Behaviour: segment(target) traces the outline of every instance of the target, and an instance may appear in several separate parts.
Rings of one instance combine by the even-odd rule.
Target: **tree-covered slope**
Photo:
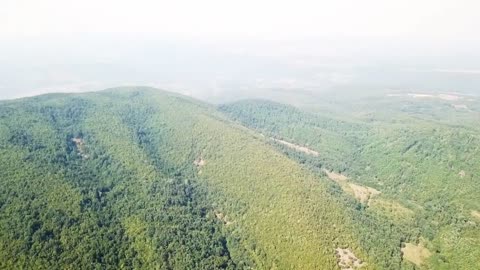
[[[265,138],[228,120],[212,106],[184,97],[148,88],[119,88],[95,93],[68,95],[48,95],[0,103],[0,268],[55,269],[249,269],[334,269],[338,267],[335,249],[340,248],[350,249],[362,262],[362,269],[394,269],[402,267],[400,244],[401,230],[388,229],[394,238],[379,238],[373,231],[386,229],[379,225],[377,217],[362,214],[359,204],[341,192],[334,184],[272,147]]]
[[[290,156],[319,174],[332,170],[348,176],[348,180],[337,181],[346,193],[357,195],[353,189],[375,188],[375,192],[369,195],[368,204],[364,204],[365,212],[378,217],[381,223],[390,224],[393,220],[394,226],[406,237],[402,241],[422,242],[432,253],[423,263],[423,267],[439,269],[477,269],[480,265],[476,258],[480,257],[480,222],[479,218],[480,202],[477,190],[480,183],[480,138],[478,134],[478,126],[471,123],[479,120],[473,99],[468,98],[469,112],[457,104],[447,103],[444,99],[439,102],[433,94],[428,100],[420,100],[414,95],[392,101],[391,96],[354,100],[343,100],[343,104],[322,113],[309,112],[292,106],[261,100],[242,101],[220,106],[220,110],[242,124],[275,139],[269,141]],[[302,147],[307,147],[319,155],[308,155],[277,142],[283,140]],[[319,107],[333,107],[331,101],[319,102]],[[453,99],[453,97],[440,95],[439,97]]]
[[[14,102],[3,103],[1,107],[1,146],[0,165],[1,195],[0,204],[1,268],[14,269],[20,268],[35,269],[117,269],[194,268],[205,269],[234,267],[226,245],[226,240],[219,223],[212,217],[211,208],[203,199],[204,194],[189,177],[170,176],[148,159],[140,144],[136,143],[131,130],[116,117],[110,117],[109,125],[98,131],[89,125],[96,110],[110,105],[81,97],[63,96],[46,96]]]

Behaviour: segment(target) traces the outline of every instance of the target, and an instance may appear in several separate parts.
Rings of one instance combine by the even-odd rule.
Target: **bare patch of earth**
[[[228,226],[234,223],[232,222],[234,221],[230,221],[226,215],[225,215],[221,212],[217,210],[214,211],[214,212],[217,219],[218,219],[223,222],[226,226]]]
[[[85,152],[85,143],[83,139],[81,138],[72,138],[72,140],[75,144],[79,155],[82,156],[83,159],[87,159],[88,157],[87,153],[86,155]]]
[[[348,177],[342,174],[333,172],[326,169],[323,169],[323,170],[327,175],[327,177],[334,181],[339,182],[347,181],[348,179]]]
[[[200,158],[195,159],[193,163],[194,163],[195,167],[196,165],[198,169],[199,168],[203,167],[206,163],[206,162],[202,157],[198,157]]]
[[[364,266],[365,264],[361,259],[357,258],[351,250],[347,248],[345,249],[339,248],[335,248],[335,252],[337,259],[338,266],[343,270],[351,270],[360,268]]]

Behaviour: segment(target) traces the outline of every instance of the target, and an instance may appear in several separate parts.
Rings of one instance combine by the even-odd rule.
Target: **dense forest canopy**
[[[343,97],[327,96],[313,107],[309,104],[300,108],[264,100],[249,100],[223,105],[218,108],[238,122],[271,138],[270,143],[296,160],[321,173],[332,171],[348,177],[348,183],[337,181],[345,192],[357,198],[362,191],[369,197],[366,212],[381,217],[382,222],[393,221],[393,226],[402,231],[402,237],[414,237],[408,241],[420,242],[431,251],[428,261],[424,260],[422,265],[437,269],[474,269],[479,267],[475,258],[480,256],[480,235],[478,213],[480,202],[477,190],[480,183],[480,142],[478,121],[480,116],[479,103],[474,97],[457,94],[414,94],[397,93],[384,95]],[[308,155],[288,145],[277,143],[279,139],[315,151],[319,156]]]
[[[217,107],[183,96],[146,87],[128,87],[83,94],[52,94],[17,100],[0,102],[0,268],[5,269],[388,269],[476,269],[480,267],[480,202],[476,190],[480,184],[480,140],[477,125],[479,105],[472,100],[468,105],[434,100],[412,101],[412,97],[378,97],[366,103],[360,99],[340,107],[335,100],[319,104],[319,110],[261,100],[246,100]]]

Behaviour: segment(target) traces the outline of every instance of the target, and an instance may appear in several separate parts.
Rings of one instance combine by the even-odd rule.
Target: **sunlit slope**
[[[476,112],[461,111],[456,114],[451,105],[437,104],[432,102],[412,105],[413,101],[386,102],[384,98],[377,98],[360,109],[353,101],[349,110],[348,99],[342,107],[342,113],[315,114],[290,106],[262,100],[243,101],[221,106],[221,110],[235,120],[270,137],[279,138],[317,152],[318,156],[306,155],[279,144],[272,143],[285,151],[298,162],[308,164],[312,169],[319,168],[341,172],[348,177],[348,182],[377,190],[365,205],[365,213],[377,214],[387,223],[394,221],[396,227],[405,233],[402,241],[423,241],[432,252],[430,257],[422,262],[435,268],[474,269],[479,265],[474,258],[480,255],[480,236],[478,212],[480,205],[477,189],[480,184],[480,138],[478,134],[478,127],[469,125],[477,118]],[[341,185],[346,194],[353,193],[343,181]],[[441,106],[448,108],[449,112],[441,112]],[[442,118],[440,113],[446,114],[449,118]]]
[[[440,192],[445,196],[460,193],[448,199],[465,204],[474,209],[480,207],[480,200],[475,200],[475,186],[480,183],[475,175],[479,173],[480,161],[480,137],[477,130],[458,121],[447,123],[425,120],[401,110],[392,112],[392,106],[384,107],[372,101],[370,107],[375,109],[379,119],[374,120],[356,115],[354,111],[345,111],[338,118],[313,114],[287,105],[266,101],[253,100],[229,104],[220,108],[229,116],[247,126],[274,137],[282,138],[293,143],[306,146],[319,153],[318,161],[331,169],[344,171],[363,182],[379,187],[385,184],[382,189],[396,195],[406,196],[410,199],[422,201],[438,197]],[[347,119],[345,115],[352,112],[351,117]],[[475,118],[477,114],[472,114],[470,118]],[[388,116],[388,120],[380,120]],[[464,119],[463,112],[460,116]]]
[[[0,266],[7,268],[71,268],[91,266],[110,269],[186,269],[190,268],[205,269],[224,268],[333,269],[337,267],[335,248],[348,248],[363,261],[363,269],[376,268],[352,229],[354,224],[344,203],[336,195],[329,182],[314,175],[270,146],[261,136],[232,123],[210,106],[188,98],[148,88],[122,88],[95,93],[72,95],[51,95],[0,103]]]
[[[117,130],[109,119],[115,115],[119,115],[124,123],[131,122],[130,128],[136,132],[141,131],[144,141],[148,141],[150,156],[163,163],[169,172],[183,174],[192,171],[207,188],[209,192],[209,197],[217,213],[227,217],[224,221],[226,230],[238,239],[259,268],[297,268],[316,269],[324,267],[333,268],[337,265],[333,250],[338,246],[349,247],[366,260],[358,243],[346,226],[350,222],[346,217],[341,206],[327,191],[327,186],[294,162],[280,154],[264,142],[262,138],[226,120],[211,107],[182,97],[167,94],[123,92],[124,98],[118,98],[119,93],[105,94],[107,100],[114,97],[119,111],[114,111],[110,108],[93,116],[90,125],[99,126],[94,129]],[[141,106],[150,112],[133,115],[136,108]],[[202,165],[195,166],[195,160],[203,160]],[[115,137],[123,135],[115,133],[109,135]]]

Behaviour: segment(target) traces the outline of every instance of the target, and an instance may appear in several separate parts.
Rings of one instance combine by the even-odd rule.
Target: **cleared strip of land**
[[[276,142],[284,145],[288,147],[297,151],[302,152],[309,155],[315,156],[319,156],[319,154],[318,152],[303,146],[297,145],[283,140],[272,138],[272,140]]]
[[[327,177],[334,181],[338,183],[344,191],[352,195],[363,204],[369,204],[371,198],[375,196],[380,194],[381,192],[373,188],[352,183],[348,181],[349,178],[345,175],[324,169],[323,171],[326,173]]]

